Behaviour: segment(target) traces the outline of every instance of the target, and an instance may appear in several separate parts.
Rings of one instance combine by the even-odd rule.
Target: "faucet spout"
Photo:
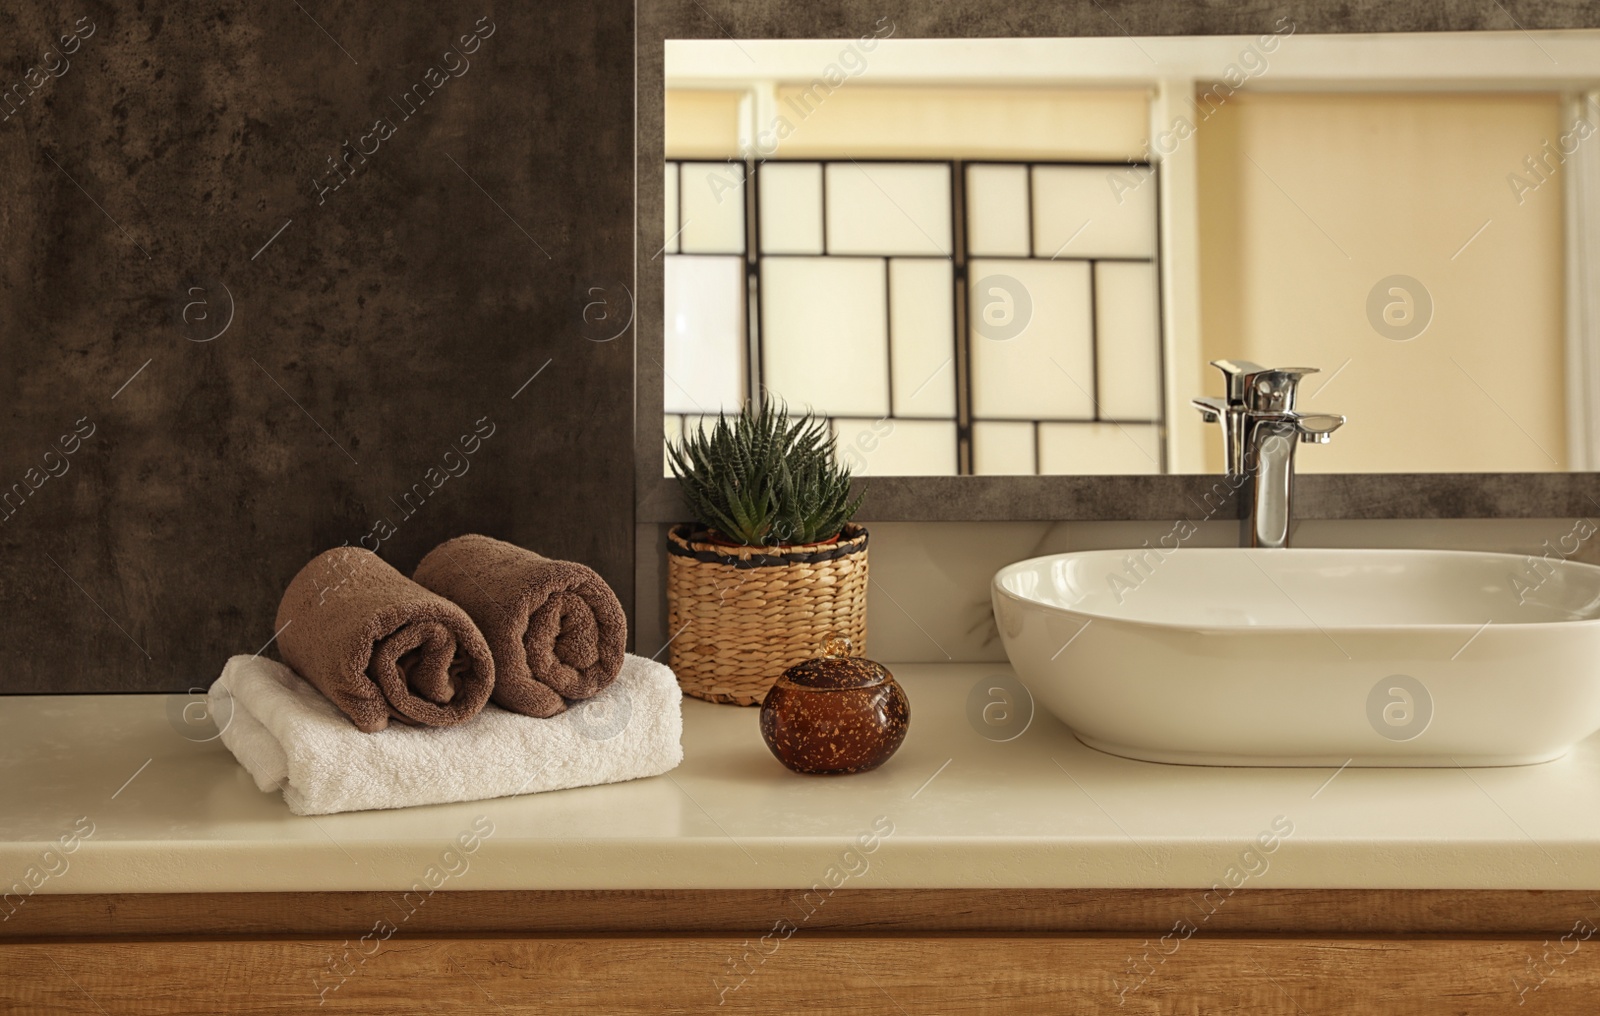
[[[1246,523],[1249,529],[1247,546],[1281,548],[1288,545],[1297,428],[1293,419],[1262,419],[1254,422],[1249,440],[1249,459],[1254,462],[1250,478],[1250,513]]]
[[[1241,520],[1242,546],[1278,548],[1288,546],[1294,474],[1295,451],[1299,443],[1327,444],[1333,432],[1346,422],[1344,415],[1301,412],[1295,407],[1298,385],[1303,376],[1317,372],[1315,368],[1266,368],[1247,360],[1212,361],[1226,377],[1227,391],[1225,398],[1201,397],[1192,400],[1205,421],[1222,424],[1227,474],[1241,493],[1247,512]]]

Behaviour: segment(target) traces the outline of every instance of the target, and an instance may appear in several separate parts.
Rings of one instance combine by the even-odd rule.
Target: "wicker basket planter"
[[[705,532],[688,525],[675,526],[668,534],[668,626],[675,635],[670,644],[670,663],[685,694],[720,703],[759,706],[772,683],[791,665],[816,656],[830,634],[846,635],[859,652],[865,652],[868,570],[866,529],[849,523],[833,542],[787,547],[734,546],[711,541]]]

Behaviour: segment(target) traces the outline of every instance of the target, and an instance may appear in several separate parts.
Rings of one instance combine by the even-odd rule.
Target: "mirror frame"
[[[1168,0],[1123,0],[1115,5],[1063,6],[1045,2],[998,8],[989,0],[948,0],[938,5],[879,6],[857,0],[833,6],[791,5],[774,0],[648,0],[638,6],[636,23],[635,514],[638,525],[684,521],[689,514],[673,479],[662,475],[664,284],[659,255],[664,248],[664,128],[665,42],[670,39],[847,39],[870,33],[877,19],[888,16],[900,38],[1246,35],[1269,34],[1285,12],[1296,17],[1297,31],[1307,34],[1392,33],[1600,28],[1600,6],[1581,0],[1509,0],[1472,13],[1447,16],[1433,4],[1360,0],[1333,10],[1302,11],[1256,3],[1226,10],[1194,4],[1177,7]],[[863,521],[1157,520],[1179,518],[1240,518],[1243,506],[1220,474],[1159,475],[870,477],[870,492],[858,517]],[[1307,473],[1296,478],[1295,519],[1504,518],[1577,517],[1600,512],[1600,472],[1533,473]]]

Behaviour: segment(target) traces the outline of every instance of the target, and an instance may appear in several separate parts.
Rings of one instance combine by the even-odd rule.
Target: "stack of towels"
[[[487,536],[469,535],[447,541],[426,555],[410,579],[364,548],[339,547],[317,556],[294,577],[281,600],[276,621],[278,650],[288,666],[258,656],[234,656],[208,694],[224,742],[264,792],[281,788],[292,812],[305,815],[471,800],[627,780],[666,773],[681,761],[681,692],[669,667],[625,653],[626,619],[615,594],[596,573],[582,564],[553,560]]]

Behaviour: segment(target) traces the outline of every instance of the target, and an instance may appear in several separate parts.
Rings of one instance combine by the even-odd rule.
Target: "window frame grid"
[[[745,359],[747,367],[744,396],[764,390],[764,338],[761,325],[761,262],[764,257],[877,259],[883,262],[885,295],[886,421],[953,421],[956,429],[956,463],[953,475],[1041,475],[1043,424],[1155,427],[1157,470],[1150,476],[1170,473],[1166,394],[1167,357],[1162,286],[1163,273],[1161,241],[1162,205],[1158,163],[1147,160],[1126,161],[1080,160],[777,157],[726,161],[687,157],[665,159],[663,164],[676,167],[678,221],[674,225],[677,249],[664,256],[744,258]],[[999,420],[975,417],[972,412],[972,330],[968,300],[970,262],[975,259],[968,249],[968,169],[981,166],[1013,166],[1025,169],[1028,255],[978,255],[975,260],[1086,263],[1088,271],[1091,418],[1058,417]],[[828,166],[833,164],[946,166],[952,207],[949,254],[835,254],[830,251]],[[1150,256],[1040,257],[1036,248],[1036,170],[1040,167],[1082,168],[1140,172],[1153,190],[1153,226]],[[953,417],[895,416],[891,262],[896,259],[951,260],[952,343],[955,372],[955,413]],[[1101,411],[1098,293],[1098,266],[1100,262],[1149,264],[1153,274],[1152,310],[1156,328],[1156,416],[1152,419],[1107,418]],[[821,251],[815,254],[761,253],[761,168],[768,164],[818,165]],[[724,165],[740,169],[744,217],[743,253],[684,251],[681,235],[685,227],[683,194],[685,165]],[[976,474],[973,459],[973,424],[985,422],[1012,422],[1032,425],[1032,474]],[[839,417],[824,415],[836,436]],[[688,414],[666,414],[679,416],[680,426],[687,426]]]

